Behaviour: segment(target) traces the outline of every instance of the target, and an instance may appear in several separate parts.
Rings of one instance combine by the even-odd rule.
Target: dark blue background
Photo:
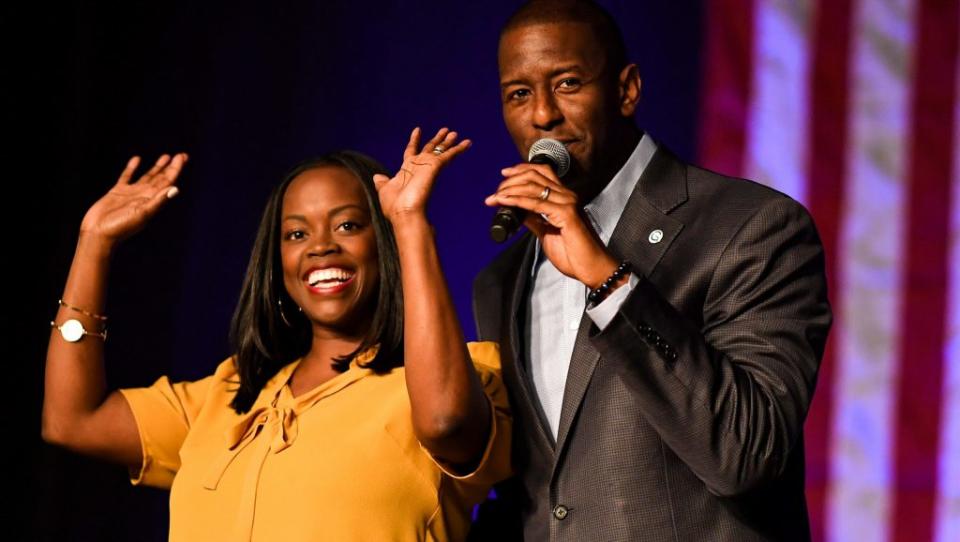
[[[25,488],[14,520],[25,528],[24,539],[166,539],[166,492],[130,488],[122,471],[42,444],[39,438],[42,368],[50,318],[63,286],[83,212],[113,182],[129,155],[140,154],[150,161],[161,152],[188,151],[192,157],[180,183],[183,192],[146,229],[118,250],[110,282],[108,309],[111,321],[106,363],[111,387],[146,385],[162,374],[186,380],[206,375],[228,354],[226,333],[264,200],[285,171],[303,158],[340,148],[360,149],[395,169],[410,129],[418,124],[428,131],[450,125],[475,143],[441,178],[430,211],[447,276],[466,334],[473,337],[470,298],[471,277],[501,249],[486,234],[491,212],[481,202],[500,180],[498,170],[519,160],[500,117],[496,53],[497,32],[516,2],[337,2],[246,4],[175,1],[148,5],[62,4],[4,8],[11,45],[9,128],[18,141],[8,149],[7,176],[20,219],[7,212],[14,291],[28,300],[5,327],[15,342],[20,437],[10,487]],[[703,21],[701,2],[603,1],[622,26],[631,57],[639,64],[644,84],[639,124],[682,156],[695,161]]]

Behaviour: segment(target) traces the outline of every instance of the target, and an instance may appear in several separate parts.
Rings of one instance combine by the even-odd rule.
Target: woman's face
[[[331,331],[339,335],[358,335],[364,332],[372,317],[379,278],[378,254],[375,233],[366,196],[360,181],[349,170],[334,166],[323,166],[302,172],[290,183],[283,198],[280,228],[280,247],[284,285],[290,296],[303,311],[314,327]],[[289,318],[296,307],[283,307]]]

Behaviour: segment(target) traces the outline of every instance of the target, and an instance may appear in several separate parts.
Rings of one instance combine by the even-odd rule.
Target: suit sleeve
[[[644,414],[668,445],[716,495],[738,495],[777,477],[785,468],[791,451],[800,439],[831,319],[827,299],[822,246],[808,213],[798,204],[784,197],[767,202],[745,221],[723,251],[705,294],[702,324],[680,314],[659,292],[650,280],[642,276],[609,325],[591,339],[606,362],[617,364]]]

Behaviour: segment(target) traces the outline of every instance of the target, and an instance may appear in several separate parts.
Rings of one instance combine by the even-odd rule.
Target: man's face
[[[573,160],[571,171],[564,177],[564,183],[579,192],[578,187],[593,180],[619,128],[623,127],[625,112],[621,109],[618,74],[608,71],[616,68],[606,66],[606,54],[587,24],[572,22],[538,24],[516,28],[503,35],[500,41],[498,56],[503,114],[506,126],[519,152],[525,158],[532,144],[543,137],[553,138],[565,144]]]

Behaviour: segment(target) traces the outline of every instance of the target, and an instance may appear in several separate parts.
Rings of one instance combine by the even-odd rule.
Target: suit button
[[[558,520],[564,520],[567,516],[569,512],[568,508],[563,505],[557,505],[553,510],[554,517]]]

